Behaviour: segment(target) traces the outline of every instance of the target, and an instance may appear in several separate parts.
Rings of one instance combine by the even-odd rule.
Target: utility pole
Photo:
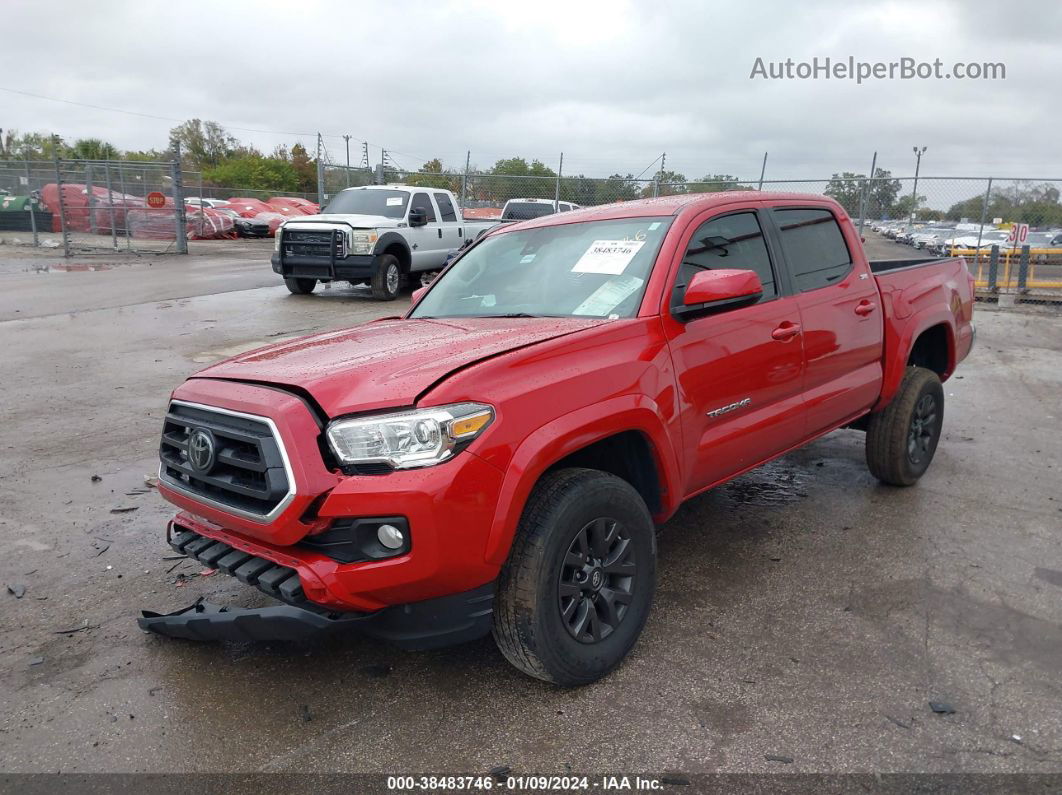
[[[768,154],[769,153],[765,152],[763,158],[760,177],[757,190],[762,191]]]
[[[350,188],[350,146],[349,146],[351,135],[345,134],[343,137],[345,141],[346,151],[346,187]]]
[[[323,210],[325,195],[325,179],[323,159],[323,142],[321,134],[317,133],[317,156],[316,160],[317,170],[317,184],[318,204]]]
[[[661,154],[661,163],[660,168],[657,174],[654,178],[653,191],[653,198],[659,196],[660,184],[660,179],[664,172],[666,161],[666,152]]]
[[[873,155],[869,178],[866,182],[866,185],[861,198],[859,228],[860,234],[862,235],[869,198],[871,192],[876,169],[876,162],[877,152],[875,151]]]
[[[913,151],[916,155],[916,167],[912,195],[912,205],[909,220],[909,227],[913,225],[915,218],[915,214],[917,207],[917,187],[919,175],[921,157],[928,148],[923,145],[920,150],[918,146],[914,146]]]

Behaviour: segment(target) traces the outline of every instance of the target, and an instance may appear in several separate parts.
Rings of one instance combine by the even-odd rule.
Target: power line
[[[120,113],[139,117],[172,122],[182,123],[188,120],[177,118],[145,113],[52,97],[15,89],[0,86],[0,90],[11,93],[44,100],[110,112]],[[240,127],[222,123],[224,127],[235,131],[268,134],[312,137],[319,134],[315,132],[299,132]],[[336,134],[325,134],[325,137],[340,139],[344,135]]]

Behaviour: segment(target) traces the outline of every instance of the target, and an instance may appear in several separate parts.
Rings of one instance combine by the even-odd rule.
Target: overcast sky
[[[488,166],[501,156],[537,157],[553,167],[563,150],[565,174],[639,173],[664,151],[669,166],[691,178],[718,171],[755,178],[764,150],[769,152],[767,178],[809,178],[869,169],[872,153],[898,177],[914,173],[913,145],[927,146],[922,175],[1061,177],[1062,4],[1051,2],[764,2],[705,3],[552,0],[449,3],[186,0],[169,4],[99,0],[61,4],[4,0],[3,88],[162,117],[157,119],[87,108],[0,91],[0,128],[59,132],[69,143],[79,137],[101,137],[124,149],[164,148],[173,119],[214,119],[264,150],[299,140],[312,149],[318,129],[334,162],[344,161],[342,133],[351,134],[352,161],[359,161],[361,140],[369,141],[373,163],[384,145],[401,166],[415,167],[432,156],[459,168],[471,149],[473,165]],[[755,61],[810,60],[813,56],[870,61],[923,60],[1005,63],[1006,80],[772,81],[749,78]]]

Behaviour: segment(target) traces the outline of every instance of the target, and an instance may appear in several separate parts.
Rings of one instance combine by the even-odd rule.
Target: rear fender
[[[945,325],[948,350],[948,367],[941,380],[945,380],[954,371],[956,364],[955,317],[947,306],[934,311],[922,311],[903,324],[900,330],[896,331],[897,320],[895,315],[892,323],[886,323],[885,356],[882,393],[872,410],[879,411],[885,408],[892,400],[901,385],[915,342],[922,333],[932,327],[939,325]]]
[[[485,552],[486,562],[500,566],[506,560],[524,507],[532,490],[544,472],[557,461],[589,445],[618,433],[634,430],[644,433],[649,440],[658,475],[661,479],[661,513],[655,519],[661,522],[676,509],[681,493],[678,461],[666,427],[661,419],[657,404],[645,395],[623,395],[574,411],[540,428],[528,436],[517,449],[507,467]]]

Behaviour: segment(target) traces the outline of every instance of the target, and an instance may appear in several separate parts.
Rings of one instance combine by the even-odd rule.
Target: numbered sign
[[[1008,242],[1012,248],[1023,246],[1027,243],[1029,231],[1029,224],[1014,224],[1011,228],[1008,238]]]

